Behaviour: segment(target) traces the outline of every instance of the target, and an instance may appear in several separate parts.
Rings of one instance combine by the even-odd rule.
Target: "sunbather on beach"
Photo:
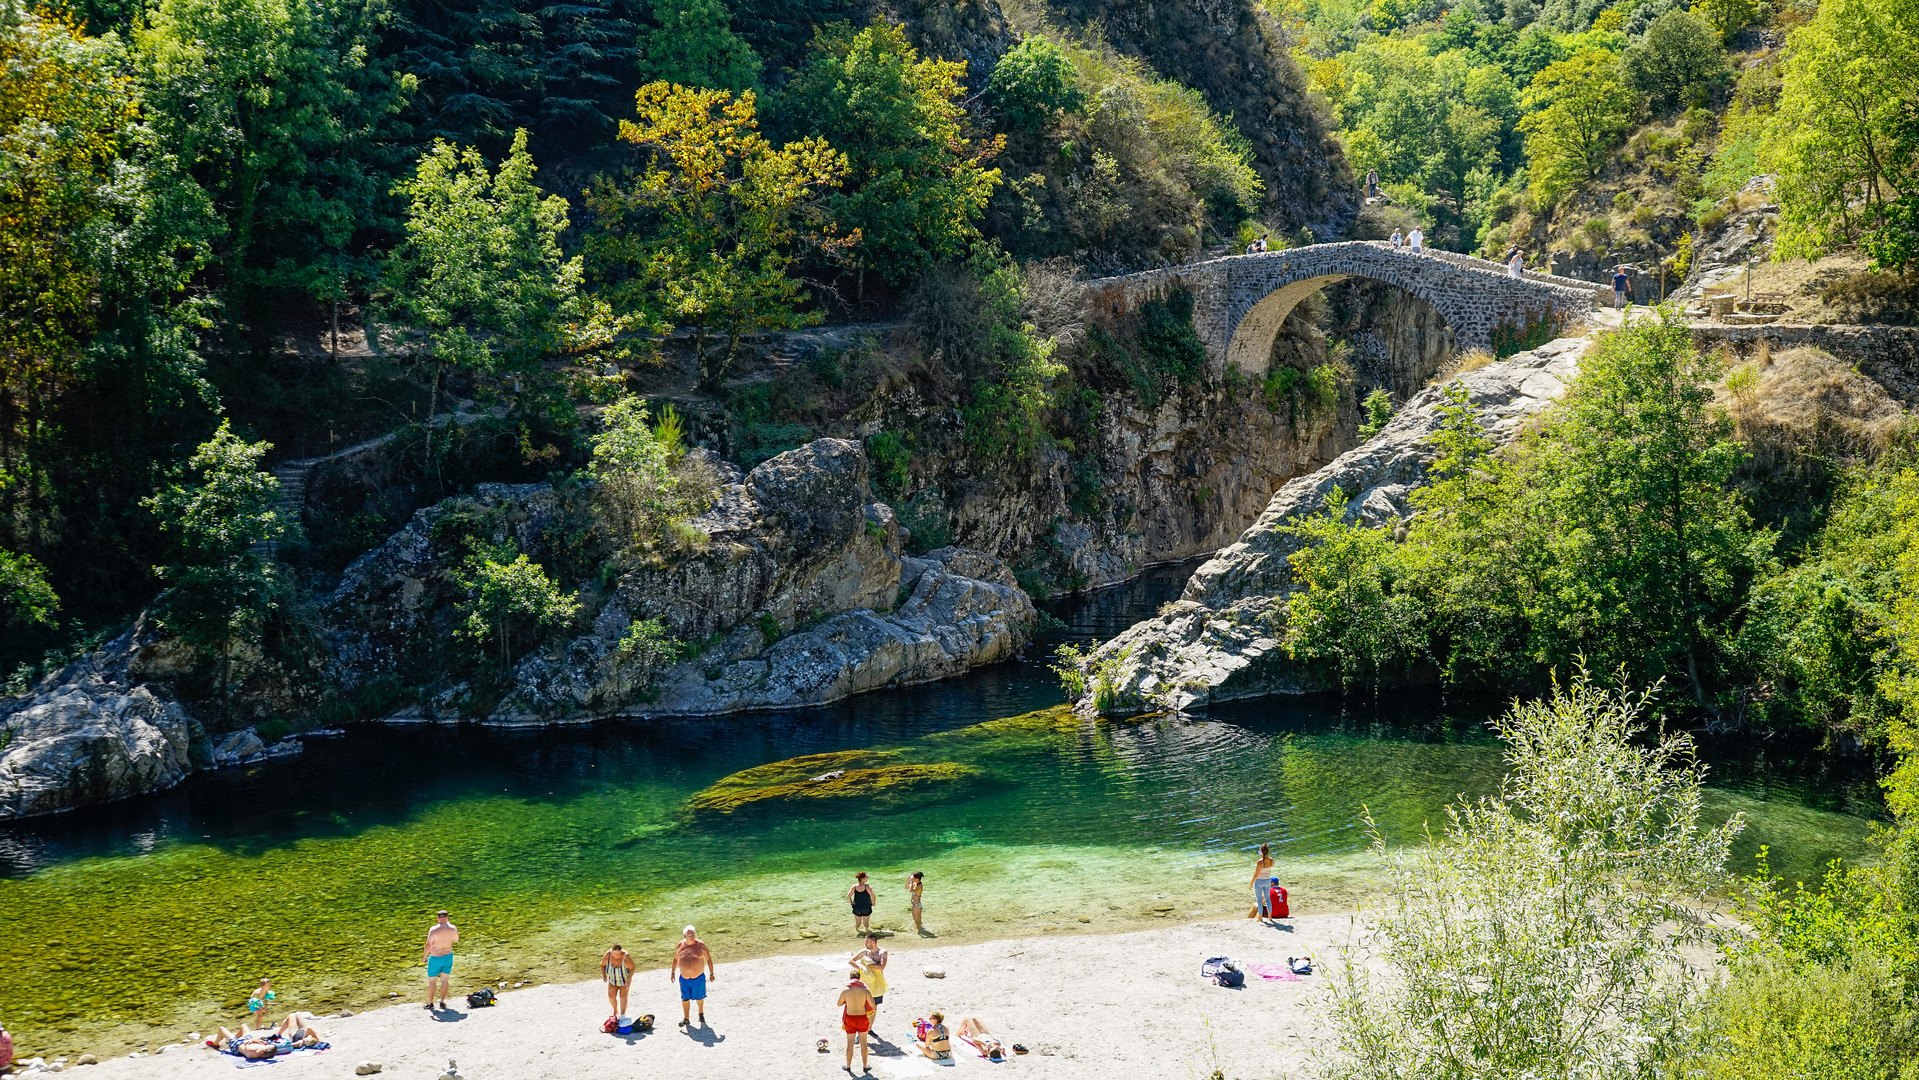
[[[852,979],[840,994],[835,1004],[841,1010],[842,1026],[847,1036],[845,1072],[852,1073],[851,1063],[855,1044],[859,1047],[863,1071],[870,1072],[868,1036],[876,1006],[868,988],[858,979]]]
[[[943,1022],[943,1013],[935,1012],[929,1016],[930,1022],[918,1032],[920,1050],[927,1057],[936,1060],[950,1060],[952,1055],[948,1031]]]
[[[971,1045],[983,1056],[995,1061],[1005,1060],[1007,1053],[1004,1044],[996,1037],[992,1036],[977,1018],[967,1017],[960,1022],[957,1033],[959,1038]]]
[[[313,1014],[296,1012],[288,1015],[276,1028],[252,1029],[243,1022],[236,1032],[221,1026],[215,1038],[207,1041],[209,1046],[251,1060],[269,1059],[284,1051],[318,1046],[322,1041],[319,1031],[313,1024]]]
[[[609,1002],[615,1016],[625,1016],[629,993],[629,983],[633,968],[632,958],[619,943],[614,943],[610,949],[603,954],[602,961],[603,978],[606,984]]]

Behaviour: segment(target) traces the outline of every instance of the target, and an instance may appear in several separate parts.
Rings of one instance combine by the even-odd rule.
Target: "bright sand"
[[[874,1076],[984,1075],[997,1070],[1033,1076],[1144,1080],[1199,1080],[1219,1070],[1236,1079],[1296,1074],[1318,1029],[1307,1001],[1325,980],[1321,972],[1293,982],[1249,978],[1246,989],[1222,989],[1199,977],[1200,963],[1212,955],[1279,963],[1300,954],[1328,963],[1353,932],[1350,914],[1295,917],[1282,930],[1243,919],[1176,924],[1128,934],[1042,936],[946,947],[905,933],[890,939],[888,996],[878,1015]],[[591,1076],[699,1080],[730,1077],[843,1077],[844,1044],[834,1003],[856,942],[848,931],[835,950],[727,963],[724,951],[707,1000],[709,1026],[680,1030],[677,993],[661,968],[634,977],[629,1012],[656,1014],[657,1028],[651,1035],[609,1036],[598,1030],[609,1009],[601,982],[558,983],[505,991],[495,1007],[428,1014],[418,997],[355,1016],[320,1021],[333,1047],[328,1053],[278,1060],[264,1078],[348,1077],[363,1059],[381,1062],[385,1078],[432,1080],[453,1060],[470,1080],[569,1080]],[[911,1040],[912,1020],[942,1010],[950,1028],[975,1015],[995,1034],[1032,1051],[1000,1066],[981,1059],[956,1041],[955,1061],[939,1065],[920,1056]],[[235,1060],[195,1044],[78,1070],[86,1080],[163,1080],[232,1076]],[[455,973],[455,993],[473,989]],[[829,1054],[814,1049],[820,1037],[829,1038]],[[927,969],[945,971],[942,980],[925,977]]]

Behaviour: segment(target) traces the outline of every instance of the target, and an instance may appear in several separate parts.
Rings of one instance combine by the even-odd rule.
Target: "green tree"
[[[47,582],[44,568],[32,556],[0,551],[0,624],[16,630],[34,626],[51,626],[60,605],[58,596]]]
[[[1728,70],[1718,34],[1697,13],[1675,7],[1653,20],[1642,37],[1621,55],[1620,65],[1625,85],[1650,99],[1654,109],[1662,112],[1695,103],[1710,82],[1724,75]]]
[[[279,290],[292,290],[323,303],[338,304],[351,282],[366,282],[376,269],[367,239],[395,225],[387,188],[400,163],[393,153],[393,121],[414,85],[379,57],[381,8],[368,0],[159,0],[134,27],[133,40],[141,87],[157,139],[201,187],[223,223],[215,254],[230,318],[265,320],[272,313],[259,302]]]
[[[995,66],[988,87],[990,101],[1017,126],[1036,131],[1057,114],[1078,112],[1086,102],[1076,83],[1077,72],[1063,50],[1055,43],[1036,35],[1026,38],[1002,55]]]
[[[1431,483],[1413,497],[1427,512],[1412,523],[1404,544],[1382,544],[1349,534],[1364,528],[1330,518],[1293,527],[1313,542],[1291,556],[1302,589],[1291,599],[1285,645],[1290,654],[1346,681],[1389,676],[1429,657],[1453,680],[1498,685],[1534,680],[1583,656],[1617,667],[1644,684],[1668,676],[1684,681],[1702,709],[1716,707],[1710,688],[1725,672],[1728,633],[1740,611],[1747,581],[1769,547],[1771,535],[1756,530],[1730,481],[1744,454],[1708,389],[1712,365],[1694,349],[1685,325],[1670,315],[1611,334],[1582,359],[1582,373],[1537,430],[1506,453],[1496,454],[1464,395],[1448,391]],[[1388,635],[1371,627],[1412,627]]]
[[[1320,1055],[1320,1074],[1335,1080],[1397,1080],[1410,1076],[1450,1078],[1653,1076],[1687,1047],[1703,979],[1694,975],[1687,949],[1716,943],[1721,936],[1708,917],[1711,894],[1725,885],[1724,864],[1741,819],[1709,827],[1703,814],[1704,776],[1686,735],[1666,734],[1645,746],[1647,698],[1602,689],[1582,673],[1547,700],[1518,705],[1497,723],[1510,771],[1495,795],[1449,806],[1443,833],[1411,848],[1393,849],[1367,814],[1374,851],[1388,866],[1384,896],[1365,910],[1365,942],[1348,953],[1328,984],[1333,1045]]]
[[[1782,221],[1774,257],[1812,257],[1884,222],[1892,204],[1904,196],[1919,196],[1919,0],[1834,0],[1820,5],[1811,20],[1789,35],[1779,107],[1768,124],[1761,160],[1776,174]]]
[[[812,59],[782,90],[775,112],[781,130],[795,136],[814,135],[847,155],[846,183],[833,199],[833,216],[847,236],[859,238],[848,250],[853,266],[900,282],[936,260],[962,255],[1000,173],[983,165],[1000,150],[1001,140],[970,141],[963,130],[963,63],[920,58],[899,27],[882,20],[854,34],[822,30],[814,42]]]
[[[630,189],[603,183],[588,200],[604,231],[588,243],[597,274],[609,284],[607,294],[618,308],[658,327],[691,327],[704,387],[718,389],[737,354],[740,336],[749,330],[783,328],[818,322],[817,313],[799,311],[801,287],[787,272],[803,249],[834,250],[847,241],[835,236],[824,212],[824,197],[846,175],[845,157],[819,138],[801,139],[775,151],[759,132],[753,95],[651,83],[637,92],[638,122],[622,122],[620,138],[652,152],[652,161]]]
[[[1549,203],[1571,187],[1598,175],[1640,112],[1640,100],[1619,81],[1619,57],[1605,50],[1588,48],[1545,68],[1534,77],[1522,99],[1531,112],[1520,121],[1520,128],[1527,132],[1526,145],[1534,185]]]
[[[559,239],[568,226],[567,202],[561,196],[545,196],[534,182],[535,167],[526,148],[526,132],[516,132],[511,152],[495,174],[477,151],[438,141],[420,158],[414,175],[396,188],[409,199],[405,241],[391,254],[387,268],[388,289],[398,313],[429,333],[434,371],[428,419],[428,457],[440,391],[447,369],[456,367],[482,373],[527,369],[541,357],[589,339],[589,308],[579,294],[582,259],[563,255]]]
[[[468,592],[458,633],[484,647],[490,642],[498,645],[501,671],[510,670],[514,630],[538,629],[565,623],[577,614],[581,604],[573,597],[563,592],[539,564],[531,562],[525,554],[477,546],[457,580]]]
[[[170,586],[160,609],[163,626],[195,647],[213,652],[223,717],[228,713],[232,658],[237,648],[256,639],[268,615],[281,602],[286,585],[279,566],[263,549],[298,533],[298,523],[285,520],[278,509],[279,480],[258,467],[271,444],[244,442],[224,419],[214,437],[199,447],[188,464],[200,476],[197,485],[173,484],[145,501],[163,530],[177,536],[178,560],[158,570]]]
[[[1761,9],[1757,0],[1697,0],[1690,9],[1705,21],[1723,41],[1741,30],[1761,19]]]
[[[101,277],[95,242],[111,209],[118,157],[126,146],[136,114],[123,56],[115,41],[86,37],[76,26],[53,15],[0,8],[0,513],[10,525],[23,519],[29,546],[38,545],[47,514],[46,444],[57,398],[73,386],[96,321]]]
[[[639,63],[642,80],[740,92],[757,83],[762,63],[751,47],[730,28],[730,12],[720,0],[654,0],[652,9],[655,26],[641,31],[639,47]]]

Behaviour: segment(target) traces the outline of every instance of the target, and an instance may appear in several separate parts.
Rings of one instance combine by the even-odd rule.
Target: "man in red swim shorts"
[[[874,998],[861,980],[853,979],[838,997],[837,1004],[842,1014],[842,1026],[847,1035],[845,1072],[852,1073],[851,1065],[854,1047],[858,1043],[863,1071],[870,1072],[868,1040],[872,1018],[877,1008]]]

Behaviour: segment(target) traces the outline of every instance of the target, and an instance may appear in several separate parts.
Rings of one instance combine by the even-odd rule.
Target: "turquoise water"
[[[168,794],[0,831],[0,1015],[29,1054],[116,1050],[237,1018],[256,979],[273,975],[288,1007],[361,1007],[419,991],[419,940],[436,907],[450,907],[463,932],[459,982],[586,979],[612,939],[657,964],[682,923],[697,922],[724,959],[778,951],[823,952],[851,938],[843,894],[856,870],[871,872],[881,893],[876,920],[913,945],[900,882],[913,868],[927,872],[927,923],[939,941],[1127,929],[1166,919],[1242,913],[1252,847],[1270,841],[1300,912],[1349,909],[1375,881],[1357,817],[1367,806],[1395,838],[1411,838],[1456,795],[1490,790],[1501,772],[1498,746],[1483,731],[1489,707],[1422,691],[1379,702],[1277,700],[1216,709],[1209,716],[1118,725],[1017,717],[1060,698],[1041,659],[1050,642],[1020,661],[943,683],[793,714],[515,732],[469,727],[358,728],[290,763],[198,776]],[[1862,850],[1878,805],[1869,774],[1787,742],[1707,739],[1715,812],[1748,815],[1736,859],[1742,869],[1762,842],[1789,877]],[[956,763],[979,769],[980,781],[886,813],[830,804],[694,818],[685,800],[725,775],[801,755],[865,749],[892,751],[900,763]],[[1169,571],[1060,607],[1065,639],[1108,637],[1174,594],[1183,574]]]

